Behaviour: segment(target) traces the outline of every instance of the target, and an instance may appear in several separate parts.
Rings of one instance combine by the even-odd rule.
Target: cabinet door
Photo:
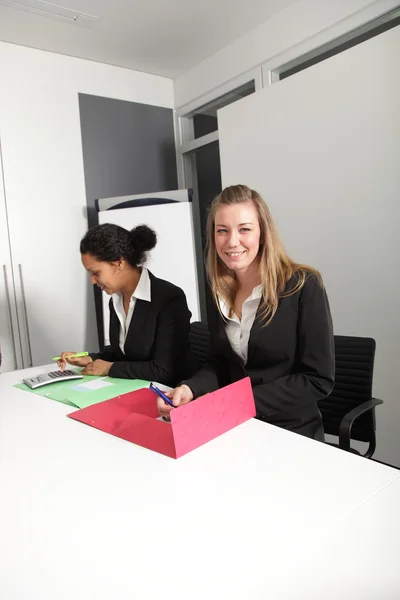
[[[25,367],[49,364],[52,357],[65,350],[80,351],[93,350],[87,344],[87,304],[88,276],[81,263],[78,243],[87,228],[85,190],[81,142],[78,94],[56,85],[49,86],[45,81],[33,82],[27,94],[26,80],[17,79],[12,88],[5,89],[0,101],[6,110],[7,118],[2,121],[3,157],[12,260],[23,353]],[[90,288],[89,304],[93,305],[92,292]]]
[[[5,202],[4,183],[1,149],[1,137],[0,139],[0,352],[2,357],[0,369],[0,372],[10,371],[22,367],[21,347],[20,342],[19,327],[17,318],[14,286],[10,252],[6,206]]]

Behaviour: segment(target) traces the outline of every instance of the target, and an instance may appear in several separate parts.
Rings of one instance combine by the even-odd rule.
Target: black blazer
[[[151,302],[137,299],[127,334],[123,353],[119,346],[120,323],[113,306],[112,297],[109,302],[110,316],[110,346],[106,347],[103,352],[89,355],[94,359],[102,359],[113,363],[109,372],[109,377],[151,380],[173,386],[184,377],[189,376],[193,371],[189,349],[189,330],[191,313],[188,308],[186,298],[183,290],[169,282],[157,278],[149,272],[151,288]]]
[[[263,327],[258,312],[250,333],[247,364],[243,363],[240,357],[233,351],[225,331],[225,323],[214,303],[210,303],[208,316],[211,344],[210,354],[205,366],[191,378],[183,382],[191,388],[195,398],[247,376],[251,378],[258,419],[313,437],[321,438],[323,422],[316,402],[331,393],[334,382],[334,343],[332,322],[327,296],[324,288],[314,275],[310,274],[301,290],[280,300],[277,312],[270,323]],[[292,279],[288,284],[287,289],[293,288],[296,280]]]

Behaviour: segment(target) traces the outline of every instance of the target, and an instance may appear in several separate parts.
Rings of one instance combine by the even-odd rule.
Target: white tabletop
[[[285,598],[312,598],[302,594],[301,585],[306,589],[307,577],[300,585],[291,577],[301,556],[325,550],[323,542],[327,531],[341,532],[341,522],[353,512],[358,513],[369,499],[388,489],[400,472],[260,422],[252,420],[176,461],[114,437],[65,417],[71,407],[13,388],[12,384],[24,376],[43,371],[44,367],[0,376],[0,543],[1,553],[0,598],[7,600],[69,600],[150,599],[177,600],[226,598],[230,600],[277,598],[277,591],[286,586]],[[323,561],[321,568],[334,575],[333,566]],[[349,598],[368,598],[352,594]]]
[[[325,529],[324,534],[314,546],[310,546],[305,552],[299,553],[293,563],[292,577],[300,593],[295,597],[307,600],[390,600],[398,600],[400,596],[400,572],[399,567],[400,545],[400,479],[397,479],[373,496],[359,507],[351,511],[338,523]],[[275,591],[271,597],[278,599],[292,598],[293,585],[289,580],[279,581],[275,578],[273,584]],[[291,548],[291,557],[295,559],[295,549]]]

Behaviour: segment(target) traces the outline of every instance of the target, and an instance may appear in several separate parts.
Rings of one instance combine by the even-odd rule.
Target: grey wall
[[[94,212],[94,202],[96,198],[171,190],[177,188],[177,174],[172,110],[159,107],[83,94],[79,94],[79,103],[80,111],[89,227],[98,222]]]
[[[99,198],[129,195],[177,189],[177,177],[173,117],[173,113],[171,109],[83,94],[79,94],[79,102],[88,217],[88,227],[98,224],[94,201]],[[101,292],[95,289],[95,306],[93,302],[92,286],[88,282],[87,349],[93,349],[98,340],[103,340],[101,304]],[[96,304],[97,326],[95,315]]]

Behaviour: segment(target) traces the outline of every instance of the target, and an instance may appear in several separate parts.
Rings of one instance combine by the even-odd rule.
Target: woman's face
[[[89,273],[91,282],[93,285],[97,285],[100,289],[110,295],[119,291],[121,287],[121,271],[119,267],[119,263],[115,262],[111,263],[103,261],[99,261],[92,255],[88,253],[81,255],[82,264]]]
[[[260,229],[257,211],[253,202],[250,200],[246,202],[232,205],[222,205],[217,209],[215,217],[215,244],[218,255],[228,268],[237,271],[246,272],[250,266],[258,266],[259,258],[258,254],[260,245]]]

